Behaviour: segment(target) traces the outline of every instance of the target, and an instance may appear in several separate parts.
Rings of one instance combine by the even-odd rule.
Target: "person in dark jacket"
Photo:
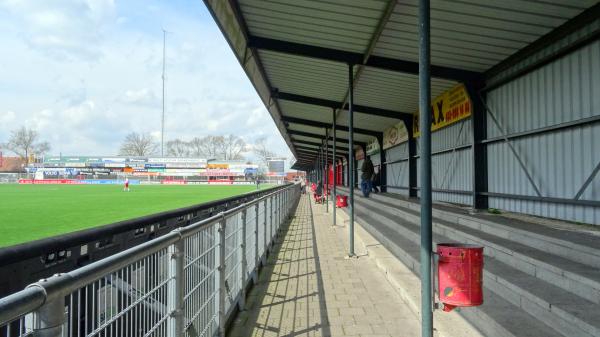
[[[362,165],[361,169],[362,173],[361,178],[362,179],[361,184],[361,189],[364,197],[368,198],[370,193],[372,189],[372,180],[374,173],[374,169],[373,164],[369,157],[366,157]]]
[[[379,166],[379,168],[374,174],[372,180],[372,189],[375,193],[379,193],[380,192],[378,188],[381,184],[380,183],[380,173],[381,169]]]
[[[318,181],[317,187],[315,192],[318,198],[318,200],[316,201],[320,202],[322,201],[323,191],[323,185],[322,181]]]

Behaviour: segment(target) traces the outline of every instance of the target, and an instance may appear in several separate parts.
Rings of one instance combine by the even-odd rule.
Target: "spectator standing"
[[[361,178],[362,179],[361,184],[361,189],[364,197],[368,198],[370,193],[372,189],[372,180],[374,173],[374,168],[371,159],[367,156],[364,161],[361,168],[362,173]]]
[[[380,175],[381,167],[378,167],[378,170],[376,170],[373,176],[372,181],[372,189],[375,193],[379,193],[380,191],[378,187],[381,186],[380,179]]]

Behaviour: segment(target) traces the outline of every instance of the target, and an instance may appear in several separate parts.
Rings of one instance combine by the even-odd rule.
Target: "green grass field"
[[[204,185],[170,186],[133,185],[130,192],[124,192],[121,185],[20,185],[14,184],[4,185],[0,184],[0,247],[7,246],[111,223],[132,218],[237,195],[256,190],[255,185],[213,186]]]

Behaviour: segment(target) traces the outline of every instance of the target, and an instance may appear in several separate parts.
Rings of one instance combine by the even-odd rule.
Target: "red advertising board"
[[[33,179],[20,179],[18,184],[80,184],[79,180],[67,179],[37,179],[39,180]]]
[[[185,180],[163,180],[162,179],[161,184],[166,185],[183,185],[187,184],[187,181]]]
[[[219,185],[229,185],[233,184],[233,180],[210,180],[209,179],[208,184]]]

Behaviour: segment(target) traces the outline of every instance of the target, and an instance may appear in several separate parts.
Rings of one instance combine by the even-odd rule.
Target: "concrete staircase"
[[[460,313],[487,336],[524,336],[600,336],[600,237],[576,231],[566,231],[490,214],[480,214],[472,215],[459,207],[436,205],[433,211],[434,244],[440,242],[457,242],[478,244],[485,247],[484,276],[484,306],[462,309]],[[419,271],[419,234],[420,230],[419,203],[393,194],[371,194],[370,198],[364,198],[357,190],[355,201],[355,220],[418,275]],[[340,193],[347,194],[348,190],[341,188]]]

